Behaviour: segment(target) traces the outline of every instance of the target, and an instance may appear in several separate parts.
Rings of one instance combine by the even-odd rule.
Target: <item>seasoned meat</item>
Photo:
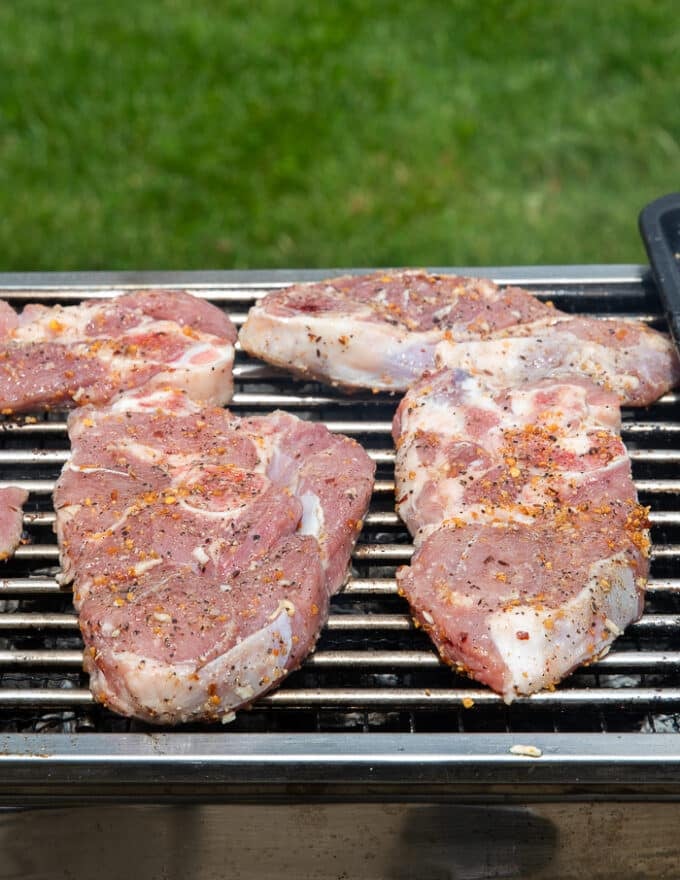
[[[20,542],[22,531],[22,520],[23,506],[29,494],[23,489],[16,487],[0,488],[0,560],[4,560],[11,556]]]
[[[604,388],[615,392],[622,405],[647,406],[680,381],[680,361],[672,340],[636,321],[559,316],[506,328],[486,338],[453,342],[444,339],[436,348],[435,363],[438,368],[455,367],[482,376],[486,385],[501,388],[535,381],[543,377],[580,374],[588,377]]]
[[[0,311],[0,407],[4,413],[105,403],[122,390],[171,384],[175,387],[186,389],[193,398],[216,404],[227,403],[233,391],[232,372],[236,331],[229,318],[218,308],[185,292],[141,290],[114,298],[88,301],[76,306],[56,307],[29,304],[18,315],[4,302]]]
[[[341,586],[372,490],[374,466],[358,443],[283,412],[243,420],[222,409],[199,406],[178,390],[127,392],[105,408],[85,406],[71,414],[68,427],[73,450],[54,491],[63,580],[72,581],[85,647],[85,663],[96,699],[120,713],[160,724],[231,718],[234,709],[247,704],[280,682],[312,650],[327,616],[330,598]]]
[[[607,491],[622,479],[628,492],[630,467],[627,453],[619,435],[620,413],[616,397],[585,379],[545,380],[519,388],[488,391],[480,379],[459,371],[443,371],[416,383],[403,399],[395,416],[393,431],[397,448],[395,471],[397,510],[417,540],[449,517],[480,520],[515,519],[521,516],[533,517],[546,506],[579,503],[590,492],[595,478],[595,491],[600,492],[600,479],[607,475]]]
[[[620,414],[616,395],[582,378],[544,379],[519,388],[489,390],[479,379],[459,370],[446,370],[420,380],[405,396],[395,416],[397,508],[414,537],[416,549],[410,565],[398,571],[398,586],[409,602],[415,618],[431,636],[444,660],[498,691],[507,701],[554,684],[577,666],[601,656],[627,624],[641,616],[649,543],[645,510],[638,505],[629,460],[618,432]]]
[[[363,276],[347,276],[318,283],[297,285],[268,295],[252,308],[239,336],[244,350],[276,365],[338,385],[403,391],[426,371],[449,365],[484,374],[500,388],[558,373],[581,373],[618,394],[621,402],[635,405],[651,402],[680,380],[680,362],[671,341],[639,322],[570,317],[517,287],[501,288],[487,280],[404,271]]]
[[[606,653],[615,637],[642,614],[646,563],[641,538],[644,519],[638,521],[633,507],[623,519],[627,505],[617,505],[615,513],[572,509],[537,517],[533,523],[514,522],[441,526],[418,548],[410,567],[405,567],[399,575],[399,588],[408,599],[415,619],[428,632],[444,661],[500,693],[506,702],[556,684],[578,665],[590,662]]]
[[[517,287],[500,288],[488,280],[428,274],[419,270],[361,276],[346,276],[322,282],[298,285],[269,294],[252,308],[238,338],[246,351],[278,366],[339,385],[403,391],[427,369],[433,368],[435,347],[446,336],[456,339],[471,339],[518,323],[556,314],[554,309]]]

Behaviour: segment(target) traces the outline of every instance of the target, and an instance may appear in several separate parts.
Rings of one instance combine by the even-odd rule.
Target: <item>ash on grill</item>
[[[620,638],[606,658],[576,673],[557,689],[505,706],[499,697],[441,665],[427,637],[412,626],[405,601],[396,594],[394,571],[410,557],[410,537],[392,509],[393,451],[389,428],[398,399],[385,394],[357,393],[350,395],[316,384],[296,380],[237,354],[233,410],[241,416],[281,408],[318,421],[360,440],[378,464],[376,488],[346,590],[333,600],[331,618],[314,655],[276,691],[236,717],[229,731],[288,732],[376,731],[391,732],[515,732],[664,731],[680,729],[680,577],[676,577],[680,545],[680,394],[671,392],[649,409],[624,411],[623,437],[629,449],[641,502],[651,506],[653,561],[644,617]],[[69,591],[59,589],[55,581],[58,559],[52,524],[51,490],[69,448],[64,414],[54,413],[34,419],[5,421],[0,432],[0,485],[19,482],[31,491],[25,519],[26,543],[0,572],[0,730],[6,732],[147,730],[146,725],[120,718],[93,704],[80,666],[82,647]],[[561,284],[560,289],[532,288],[565,311],[604,315],[629,315],[663,327],[654,290],[634,282]],[[241,290],[237,286],[198,291],[224,307],[239,324],[255,298],[269,289],[263,285]],[[82,295],[75,287],[42,293],[44,303],[73,302]],[[0,297],[13,301],[40,301],[41,291],[0,290]]]

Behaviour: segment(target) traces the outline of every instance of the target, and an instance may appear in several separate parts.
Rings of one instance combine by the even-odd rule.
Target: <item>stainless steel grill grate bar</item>
[[[326,630],[330,632],[373,631],[407,631],[416,629],[408,613],[371,613],[367,614],[355,613],[350,614],[332,611],[326,625]],[[73,613],[10,612],[12,613],[0,613],[0,632],[7,631],[54,629],[77,631],[78,627],[77,615]],[[663,630],[672,630],[680,625],[680,614],[646,614],[637,622],[628,627],[627,632],[638,634]]]
[[[378,669],[401,667],[409,669],[425,668],[430,669],[441,667],[440,660],[432,650],[415,650],[319,650],[308,658],[305,664],[306,668],[333,669],[340,667]],[[583,669],[583,674],[610,673],[631,670],[642,672],[680,668],[680,651],[669,652],[647,651],[619,651],[603,658]],[[81,669],[83,661],[83,652],[79,650],[22,650],[0,650],[0,666],[43,668],[48,667]]]
[[[364,708],[390,710],[457,708],[471,709],[476,706],[504,707],[501,697],[491,691],[469,688],[375,688],[371,689],[343,688],[295,689],[283,687],[259,699],[258,706],[292,709],[309,708]],[[89,690],[77,688],[0,688],[0,707],[43,707],[47,708],[80,707],[94,705],[94,700]],[[597,702],[600,707],[621,707],[623,703],[631,707],[642,706],[658,709],[677,706],[680,702],[680,688],[665,689],[636,687],[625,688],[625,700],[621,689],[600,687],[597,691]],[[537,706],[556,709],[593,704],[593,689],[570,687],[553,692],[544,691],[517,701],[516,705],[527,707]]]

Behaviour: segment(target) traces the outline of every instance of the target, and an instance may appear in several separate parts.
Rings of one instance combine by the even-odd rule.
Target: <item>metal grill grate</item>
[[[653,546],[652,574],[644,617],[621,637],[605,659],[579,671],[557,689],[505,706],[498,697],[441,665],[426,636],[414,628],[394,583],[395,568],[410,558],[410,538],[393,511],[393,451],[389,430],[397,399],[385,394],[349,394],[297,379],[236,354],[236,392],[231,408],[241,416],[281,407],[359,439],[378,465],[376,488],[345,592],[333,599],[331,616],[314,655],[276,691],[258,701],[251,710],[239,713],[228,729],[233,732],[366,731],[401,732],[560,732],[677,730],[680,720],[680,578],[677,562],[680,552],[680,395],[671,392],[650,409],[624,411],[623,437],[629,449],[641,502],[651,506]],[[67,455],[68,441],[63,413],[4,422],[0,434],[0,484],[23,484],[31,493],[25,520],[27,542],[3,568],[0,583],[0,729],[6,732],[144,731],[150,728],[118,717],[93,704],[81,669],[82,647],[69,592],[58,588],[55,578],[58,556],[53,534],[52,486]],[[662,327],[656,295],[649,285],[633,278],[551,280],[547,271],[542,278],[526,285],[568,312],[631,315]],[[211,287],[199,284],[194,291],[224,306],[239,325],[255,298],[278,284],[253,282]],[[0,296],[16,304],[31,301],[71,303],[83,297],[84,287],[0,287]],[[108,296],[109,288],[94,293]]]

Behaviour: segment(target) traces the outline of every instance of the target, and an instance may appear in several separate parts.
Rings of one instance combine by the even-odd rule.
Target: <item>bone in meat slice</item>
[[[403,391],[426,370],[433,368],[435,347],[445,336],[454,340],[474,338],[518,323],[554,315],[555,309],[541,302],[524,290],[514,287],[500,288],[489,280],[427,274],[422,271],[402,271],[390,273],[380,272],[363,276],[345,276],[321,282],[302,284],[270,293],[252,307],[239,336],[241,346],[251,354],[271,363],[304,375],[343,386]]]
[[[616,394],[622,405],[639,406],[650,404],[680,381],[680,360],[671,339],[639,322],[619,319],[593,319],[560,315],[502,329],[485,338],[455,341],[444,340],[436,347],[435,362],[437,368],[459,368],[482,377],[487,387],[503,388],[535,381],[543,377],[581,374]]]
[[[414,536],[415,552],[410,564],[398,571],[398,587],[408,600],[415,618],[430,635],[444,660],[500,693],[506,701],[555,684],[577,666],[601,656],[626,626],[641,615],[648,564],[649,541],[645,510],[638,505],[628,457],[618,432],[619,412],[616,396],[581,378],[545,379],[522,388],[487,390],[477,377],[450,369],[421,380],[407,393],[394,419],[397,454],[395,473],[398,509]]]
[[[243,420],[222,409],[197,406],[180,391],[127,392],[106,408],[82,407],[68,418],[72,452],[54,491],[63,580],[73,580],[74,598],[85,643],[85,663],[95,698],[120,713],[160,724],[223,719],[277,685],[312,649],[327,617],[330,598],[341,586],[372,490],[374,465],[356,442],[283,412]]]
[[[444,661],[500,693],[506,701],[555,685],[577,666],[600,658],[630,622],[637,620],[642,613],[646,564],[643,540],[644,518],[636,521],[634,511],[625,519],[599,513],[569,510],[560,515],[548,514],[531,524],[516,522],[440,527],[417,551],[410,566],[401,571],[398,587],[408,599],[414,617],[430,636]]]
[[[445,370],[419,380],[404,397],[394,418],[393,433],[397,449],[395,468],[397,510],[418,543],[447,519],[484,521],[519,520],[528,522],[548,508],[581,503],[623,482],[630,489],[630,462],[619,434],[620,410],[615,396],[583,378],[546,379],[518,388],[488,390],[481,379],[458,370]]]
[[[498,388],[533,380],[558,372],[581,373],[617,393],[624,404],[648,404],[680,381],[680,361],[670,339],[639,322],[568,316],[518,287],[501,288],[487,280],[404,271],[363,276],[348,276],[317,283],[299,285],[269,294],[252,308],[239,336],[242,346],[253,355],[298,373],[339,385],[403,391],[426,371],[450,365],[485,374]]]
[[[0,488],[0,560],[5,560],[9,558],[19,544],[22,533],[23,506],[28,497],[28,492],[18,487]]]
[[[195,399],[217,404],[227,403],[233,391],[232,370],[236,332],[232,322],[219,308],[183,291],[142,290],[112,298],[87,301],[79,305],[47,307],[30,303],[19,315],[4,301],[0,310],[0,409],[5,413],[106,403],[119,392],[143,386],[160,387],[167,384],[184,389]]]

